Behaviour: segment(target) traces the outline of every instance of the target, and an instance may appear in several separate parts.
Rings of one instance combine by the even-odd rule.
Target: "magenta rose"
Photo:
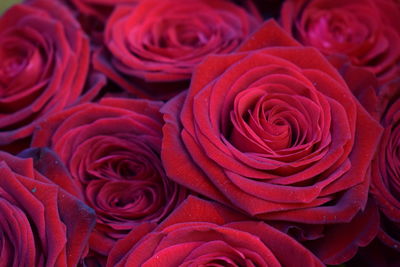
[[[382,131],[379,125],[360,104],[339,74],[317,50],[301,46],[270,20],[235,53],[229,55],[211,56],[201,63],[195,72],[189,90],[170,100],[162,109],[166,123],[163,129],[164,135],[162,151],[162,159],[168,176],[175,181],[210,198],[237,208],[259,218],[311,225],[341,224],[349,223],[366,205],[370,180],[370,164]],[[334,264],[354,255],[356,246],[352,245],[345,256],[328,255],[327,263]],[[366,230],[365,235],[369,241],[373,238],[373,234]]]
[[[354,65],[364,67],[377,75],[381,83],[388,81],[400,75],[400,4],[394,0],[354,0],[350,1],[344,0],[335,1],[325,0],[287,0],[282,7],[281,18],[283,26],[304,44],[316,47],[326,55],[345,55]]]
[[[245,9],[226,0],[215,1],[211,0],[145,0],[136,5],[121,5],[116,8],[107,22],[104,41],[105,47],[96,54],[94,61],[96,68],[104,73],[123,88],[139,96],[146,97],[166,98],[177,90],[175,86],[164,85],[156,88],[146,87],[143,82],[167,82],[188,81],[195,66],[210,54],[228,53],[236,49],[242,42],[260,23],[258,16],[249,13]]]
[[[382,108],[381,123],[384,128],[383,136],[378,149],[373,163],[372,186],[371,192],[380,207],[382,213],[381,218],[381,228],[378,236],[382,242],[400,252],[400,238],[399,234],[400,226],[400,189],[399,185],[400,181],[400,80],[387,86],[381,90],[381,101],[386,107]]]
[[[53,158],[48,154],[46,168],[38,172],[33,165],[43,165],[42,159],[24,159],[0,151],[0,169],[1,173],[0,186],[0,257],[2,266],[77,266],[81,259],[85,255],[89,236],[94,226],[95,220],[95,213],[82,202],[55,184],[59,178],[65,178],[68,174],[54,162]],[[66,185],[66,181],[59,181]]]
[[[104,98],[98,103],[90,103],[77,106],[58,113],[44,121],[34,135],[32,143],[32,147],[50,147],[60,158],[70,172],[73,180],[86,204],[93,208],[97,215],[97,224],[90,241],[91,249],[106,256],[116,240],[122,238],[132,229],[144,222],[158,222],[165,218],[185,196],[185,191],[180,188],[166,177],[160,158],[163,119],[160,112],[161,102],[154,102],[143,100]]]
[[[25,138],[31,135],[37,123],[46,116],[80,101],[84,101],[93,97],[100,87],[96,86],[84,97],[82,97],[89,67],[89,45],[88,40],[78,24],[66,8],[61,5],[49,0],[37,0],[11,7],[0,19],[0,92],[1,96],[0,103],[1,114],[0,119],[0,145],[6,145],[20,139]],[[94,75],[93,81],[96,85],[101,78]]]
[[[216,203],[205,201],[191,196],[178,208],[159,226],[154,229],[154,225],[144,224],[140,226],[140,231],[132,232],[124,239],[120,240],[112,250],[106,266],[166,266],[290,266],[325,266],[313,254],[292,238],[264,223],[259,221],[252,221],[244,216]]]

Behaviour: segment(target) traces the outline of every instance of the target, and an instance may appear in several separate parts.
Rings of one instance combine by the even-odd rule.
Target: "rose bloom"
[[[98,103],[90,103],[79,105],[56,114],[40,124],[38,131],[33,136],[32,147],[50,147],[60,158],[70,172],[74,183],[80,188],[79,192],[86,203],[96,211],[97,219],[96,227],[89,244],[93,250],[106,256],[116,240],[123,237],[132,229],[143,222],[158,222],[165,218],[174,207],[185,195],[185,191],[180,189],[176,184],[167,178],[163,169],[160,158],[163,119],[159,109],[162,103],[141,100],[110,98],[104,98]]]
[[[248,13],[245,9],[226,0],[166,0],[162,1],[154,0],[145,0],[136,5],[121,5],[116,8],[107,22],[104,41],[105,47],[98,51],[94,59],[94,63],[97,69],[103,72],[112,80],[125,89],[141,97],[167,98],[182,86],[175,85],[146,86],[144,82],[171,82],[188,81],[195,66],[203,60],[206,55],[213,53],[228,53],[237,48],[242,42],[260,23],[257,15]]]
[[[111,252],[107,263],[108,267],[115,266],[203,266],[325,266],[313,254],[292,238],[262,222],[250,220],[244,216],[221,205],[196,198],[191,196],[178,208],[158,227],[153,230],[154,225],[144,224],[140,226],[140,231],[132,232],[124,239],[119,241]]]
[[[31,1],[27,4],[15,5],[8,10],[0,19],[0,108],[1,112],[0,119],[0,145],[6,145],[31,135],[36,124],[44,117],[75,103],[92,98],[101,87],[95,86],[82,96],[89,67],[89,45],[88,40],[79,25],[65,7],[52,1],[39,0]],[[94,84],[100,83],[100,76],[94,76]]]
[[[366,205],[370,180],[370,164],[382,131],[379,125],[358,102],[338,73],[317,50],[301,46],[270,20],[235,53],[229,55],[211,56],[201,63],[195,72],[189,90],[170,100],[162,109],[166,123],[163,129],[164,135],[162,151],[162,159],[168,176],[175,181],[210,198],[240,209],[253,216],[267,220],[274,220],[313,225],[349,223]],[[352,245],[343,257],[332,259],[332,263],[346,260],[354,254],[357,246]],[[337,243],[341,246],[353,240],[344,240]],[[368,229],[364,235],[373,238]]]
[[[39,158],[30,158],[26,159],[13,156],[4,152],[0,152],[0,169],[1,174],[0,185],[0,257],[2,266],[77,266],[86,251],[88,238],[94,226],[95,216],[93,210],[54,183],[59,181],[66,184],[62,179],[69,175],[57,163],[50,153],[45,155],[46,163]],[[26,151],[25,156],[34,156],[33,151]],[[35,170],[36,166],[43,168],[39,171]]]
[[[362,66],[376,74],[382,84],[400,75],[400,4],[394,0],[354,0],[350,1],[344,0],[335,1],[325,0],[287,0],[282,7],[281,18],[283,26],[304,44],[314,46],[327,55],[346,55],[355,66]]]
[[[375,156],[373,164],[372,187],[371,192],[380,207],[382,213],[381,218],[381,228],[378,236],[383,243],[400,252],[400,237],[399,233],[400,227],[400,137],[400,80],[390,84],[381,90],[381,102],[385,104],[385,108],[382,109],[381,119],[381,123],[384,128],[383,136],[379,147]]]

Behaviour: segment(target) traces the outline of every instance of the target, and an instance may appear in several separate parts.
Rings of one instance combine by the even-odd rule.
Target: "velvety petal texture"
[[[5,145],[31,135],[37,123],[46,116],[82,100],[80,98],[83,93],[89,67],[89,42],[78,23],[64,6],[53,1],[47,0],[34,0],[25,4],[15,5],[2,15],[0,21],[0,145]],[[83,98],[94,98],[91,90],[89,95]],[[97,91],[101,88],[95,87]],[[98,77],[93,77],[97,81]]]
[[[324,266],[315,256],[296,241],[290,237],[262,222],[246,220],[246,217],[221,205],[196,198],[191,196],[178,208],[159,226],[153,230],[154,225],[146,224],[140,226],[140,232],[132,232],[124,239],[118,242],[111,252],[108,260],[107,266],[192,266],[292,266],[295,261],[297,266]]]
[[[168,92],[168,87],[164,87],[147,91],[139,84],[138,80],[149,82],[175,82],[190,79],[194,67],[210,54],[228,53],[236,49],[250,33],[261,23],[257,14],[252,14],[245,9],[227,0],[214,1],[210,0],[144,0],[136,5],[121,5],[116,8],[108,20],[104,34],[104,47],[97,52],[94,61],[96,68],[104,73],[112,80],[125,89],[141,97],[164,97]]]
[[[281,12],[282,25],[304,44],[314,46],[327,55],[340,54],[347,56],[354,65],[363,67],[371,71],[379,77],[381,84],[400,76],[400,73],[400,2],[393,0],[355,0],[351,1],[343,0],[336,1],[324,0],[287,0],[283,5]]]
[[[2,266],[77,266],[86,252],[88,239],[95,223],[95,216],[94,211],[72,195],[62,189],[51,180],[56,177],[51,175],[45,176],[33,167],[41,159],[23,158],[16,157],[0,151],[0,171],[1,175],[0,184],[0,257]],[[61,171],[57,175],[64,175]]]
[[[370,164],[382,131],[379,125],[359,103],[337,71],[317,50],[300,46],[272,21],[268,22],[257,32],[235,53],[229,55],[211,56],[204,60],[195,71],[189,91],[182,93],[168,102],[162,109],[165,121],[162,157],[168,176],[177,182],[199,193],[242,210],[253,216],[264,219],[306,224],[331,224],[348,223],[366,206],[370,179]],[[326,263],[333,264],[346,259],[342,258]],[[355,253],[354,246],[346,257],[350,257]]]
[[[95,231],[91,238],[90,244],[92,249],[106,256],[116,240],[123,237],[132,229],[144,222],[158,222],[167,216],[185,196],[185,190],[181,190],[179,186],[167,178],[160,160],[161,141],[163,120],[159,109],[162,103],[143,100],[108,98],[104,98],[98,103],[91,103],[80,105],[56,114],[40,124],[38,131],[34,135],[32,147],[49,147],[55,152],[70,172],[75,185],[79,188],[78,193],[86,203],[96,211],[97,221]]]

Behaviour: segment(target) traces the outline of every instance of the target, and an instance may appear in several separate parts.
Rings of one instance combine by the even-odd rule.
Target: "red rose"
[[[304,44],[314,46],[327,55],[346,55],[354,65],[361,66],[375,73],[382,83],[399,76],[400,72],[400,5],[393,0],[354,0],[350,1],[344,0],[337,1],[325,0],[289,0],[284,3],[281,13],[281,18],[283,26]]]
[[[38,0],[22,5],[15,5],[6,12],[0,19],[0,107],[1,111],[0,122],[0,145],[4,145],[31,135],[36,124],[44,117],[69,105],[81,101],[81,96],[87,76],[89,64],[89,44],[85,35],[67,9],[53,1]],[[89,91],[89,97],[93,97],[93,91]],[[96,83],[99,77],[95,76]],[[95,91],[100,88],[96,86]]]
[[[169,89],[165,86],[158,90],[146,91],[137,84],[141,80],[148,82],[172,82],[189,80],[194,67],[199,63],[209,54],[230,52],[237,48],[247,36],[259,25],[259,20],[254,15],[250,14],[244,9],[226,0],[215,1],[211,0],[143,0],[136,6],[118,6],[108,20],[106,26],[104,43],[106,47],[98,52],[94,60],[96,68],[104,73],[112,80],[125,89],[143,97],[164,97],[170,95],[177,88]]]
[[[166,123],[163,129],[164,135],[162,151],[162,158],[168,176],[175,181],[203,195],[238,208],[258,218],[308,224],[334,224],[350,222],[359,211],[363,210],[366,204],[370,179],[370,163],[382,130],[379,125],[360,104],[337,72],[317,50],[300,46],[280,29],[273,21],[269,21],[234,54],[219,56],[211,56],[201,63],[194,74],[189,91],[181,94],[168,102],[162,109]]]
[[[381,229],[378,236],[382,242],[400,252],[400,237],[397,235],[400,230],[400,189],[399,185],[400,181],[400,81],[397,81],[384,88],[381,92],[381,102],[385,104],[386,108],[382,109],[381,123],[384,128],[384,132],[373,163],[372,184],[371,192],[378,203],[382,212],[381,221]]]
[[[110,98],[104,98],[97,104],[93,103],[80,105],[56,114],[40,124],[40,128],[33,136],[32,147],[50,147],[56,152],[71,174],[73,180],[79,188],[85,202],[97,212],[97,222],[95,230],[90,242],[91,248],[101,254],[106,255],[116,240],[123,237],[133,228],[145,221],[158,222],[167,216],[174,207],[184,197],[185,192],[166,177],[161,163],[160,156],[163,120],[159,110],[161,103],[142,100],[137,100]]]
[[[58,166],[47,162],[47,170],[42,174],[34,169],[34,164],[41,164],[40,160],[22,159],[0,151],[0,170],[1,174],[0,185],[0,257],[2,266],[77,266],[85,250],[90,233],[94,227],[95,219],[94,212],[75,197],[63,190],[49,179],[68,175]],[[46,177],[46,173],[51,175]]]
[[[151,224],[144,224],[140,226],[140,231],[132,232],[124,239],[119,241],[110,253],[107,266],[175,266],[324,266],[314,255],[293,239],[262,222],[246,220],[246,217],[218,204],[190,197],[158,227],[151,231],[153,227]]]

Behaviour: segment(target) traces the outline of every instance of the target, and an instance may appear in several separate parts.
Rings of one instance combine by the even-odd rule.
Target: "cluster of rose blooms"
[[[396,0],[107,0],[27,0],[8,9],[0,19],[0,266],[7,266],[306,266],[340,265],[351,266],[400,266],[400,2]]]

